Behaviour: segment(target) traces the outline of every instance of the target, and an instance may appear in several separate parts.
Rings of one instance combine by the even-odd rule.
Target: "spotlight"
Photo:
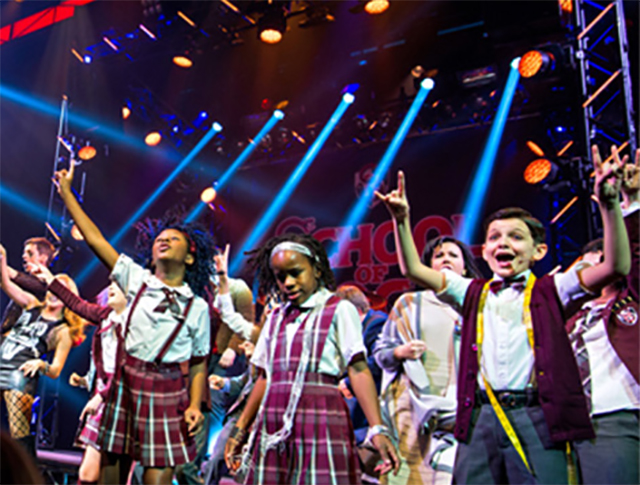
[[[276,109],[273,114],[273,115],[277,120],[281,120],[285,117],[284,112],[278,109]]]
[[[217,133],[221,131],[222,131],[223,128],[221,124],[216,121],[212,125],[212,129]]]
[[[535,154],[540,157],[544,157],[544,151],[537,144],[532,141],[527,141],[526,144],[529,149]]]
[[[546,183],[554,179],[558,171],[558,167],[549,160],[545,158],[540,158],[529,163],[524,172],[524,179],[526,183],[534,185]]]
[[[215,199],[217,194],[216,190],[212,187],[208,187],[202,191],[200,198],[203,203],[208,204],[212,203]]]
[[[92,61],[92,57],[89,55],[84,55],[83,59],[85,64],[90,64]]]
[[[93,159],[96,155],[97,151],[95,147],[91,146],[89,142],[87,142],[86,145],[81,148],[78,152],[78,156],[81,160],[86,161]]]
[[[573,0],[559,0],[558,4],[562,12],[568,13],[572,13],[573,11]]]
[[[128,106],[124,106],[122,109],[122,118],[126,120],[127,119],[128,119],[131,113],[131,111],[129,107]]]
[[[187,54],[180,54],[182,55],[177,55],[173,57],[173,63],[176,65],[185,69],[192,67],[193,63],[193,61],[189,58]]]
[[[274,4],[271,4],[259,20],[258,23],[258,35],[259,39],[268,44],[275,44],[281,41],[286,29],[286,19],[282,7]]]
[[[70,233],[70,234],[73,239],[77,241],[81,241],[84,240],[84,237],[75,223],[71,228]]]
[[[368,14],[372,15],[376,15],[382,13],[388,9],[389,5],[389,0],[370,0],[365,3],[364,9]]]
[[[533,50],[524,54],[521,58],[518,67],[520,74],[523,78],[529,78],[553,70],[555,66],[555,56],[549,52],[538,50]]]
[[[149,133],[148,133],[145,138],[145,143],[149,146],[156,146],[161,142],[162,138],[161,132],[153,131]]]
[[[354,102],[355,98],[353,94],[349,93],[345,93],[342,98],[345,103],[347,104],[351,104]]]

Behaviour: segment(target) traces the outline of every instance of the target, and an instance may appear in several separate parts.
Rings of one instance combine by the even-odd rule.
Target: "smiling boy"
[[[494,275],[490,281],[465,278],[446,270],[438,272],[421,264],[411,234],[408,205],[402,171],[398,176],[398,188],[385,196],[378,194],[393,216],[401,269],[414,282],[439,292],[439,296],[459,310],[464,318],[460,354],[455,435],[460,442],[453,478],[458,483],[567,483],[566,441],[593,438],[593,432],[586,407],[578,371],[564,327],[566,306],[590,291],[597,291],[616,278],[627,273],[630,265],[629,247],[618,200],[622,163],[614,147],[612,162],[602,162],[598,150],[594,146],[595,186],[604,227],[605,257],[602,263],[583,270],[574,269],[568,272],[536,279],[530,268],[547,253],[544,226],[526,211],[517,208],[503,209],[489,217],[485,225],[486,235],[482,253]]]

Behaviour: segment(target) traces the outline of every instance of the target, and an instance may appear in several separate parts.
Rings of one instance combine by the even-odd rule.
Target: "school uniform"
[[[75,444],[82,447],[91,446],[100,450],[98,440],[100,425],[104,408],[104,400],[108,394],[108,389],[112,378],[115,372],[115,366],[118,338],[124,326],[124,313],[119,315],[107,305],[99,305],[84,300],[72,292],[58,280],[54,279],[49,286],[48,290],[55,295],[72,311],[84,319],[97,325],[92,339],[90,369],[88,375],[89,387],[92,397],[98,394],[102,395],[103,401],[98,407],[95,413],[87,416],[85,421],[81,425]]]
[[[640,393],[638,356],[640,352],[640,328],[638,304],[638,275],[640,268],[638,242],[639,210],[626,215],[625,220],[632,249],[631,273],[626,277],[625,285],[607,302],[589,301],[567,322],[566,327],[576,358],[596,435],[595,439],[576,441],[575,447],[581,474],[581,484],[616,484],[639,483],[640,431],[639,427]]]
[[[483,314],[484,322],[484,344],[479,348],[477,341],[477,318],[485,281],[467,279],[445,269],[446,286],[438,296],[459,310],[463,317],[459,370],[455,435],[459,442],[454,475],[455,483],[567,483],[566,441],[593,438],[593,432],[586,407],[577,367],[564,327],[564,309],[587,294],[580,285],[577,270],[573,270],[553,276],[545,276],[535,281],[531,294],[530,310],[535,349],[531,348],[523,318],[525,300],[524,283],[503,286],[494,275],[498,287],[487,292]],[[529,471],[508,438],[489,401],[480,368],[490,385],[520,440],[530,467]],[[526,271],[522,275],[527,282],[531,271]],[[482,354],[481,367],[477,361],[480,350]]]
[[[173,467],[195,459],[195,446],[192,438],[188,436],[184,413],[190,403],[186,377],[181,368],[189,361],[204,360],[209,351],[209,316],[206,302],[194,294],[186,283],[179,287],[170,287],[125,255],[120,255],[110,277],[122,288],[131,304],[128,308],[121,349],[118,353],[116,373],[105,406],[101,431],[98,442],[104,451],[117,454],[127,454],[145,467]]]
[[[356,484],[360,483],[360,472],[352,427],[347,406],[337,386],[338,378],[343,375],[352,359],[359,354],[366,355],[359,316],[354,306],[348,302],[339,300],[324,288],[319,290],[298,308],[288,304],[274,310],[268,319],[257,343],[251,363],[266,371],[267,388],[249,440],[252,462],[245,483],[288,484]]]

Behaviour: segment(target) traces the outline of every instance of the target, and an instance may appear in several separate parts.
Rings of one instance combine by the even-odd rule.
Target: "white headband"
[[[313,254],[310,249],[306,246],[302,244],[296,242],[290,241],[283,241],[276,245],[271,252],[270,259],[277,253],[282,251],[289,250],[297,252],[307,256],[313,260],[314,258]]]

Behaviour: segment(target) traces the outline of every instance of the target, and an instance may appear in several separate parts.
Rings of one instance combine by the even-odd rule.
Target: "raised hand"
[[[226,244],[223,252],[217,252],[213,257],[214,267],[216,274],[221,275],[227,275],[228,271],[228,260],[230,248],[230,244]]]
[[[621,188],[625,205],[627,206],[631,203],[639,200],[640,192],[640,149],[636,150],[635,163],[626,163],[624,166],[623,176]]]
[[[69,169],[63,169],[55,172],[54,174],[53,183],[55,184],[60,195],[67,194],[71,193],[71,185],[73,181],[76,161],[71,157],[69,164]]]
[[[399,171],[397,177],[397,188],[386,194],[382,194],[376,190],[375,193],[376,197],[384,203],[393,218],[398,221],[408,218],[409,208],[409,204],[406,196],[404,172]]]
[[[421,355],[428,349],[424,341],[418,340],[414,340],[398,346],[394,349],[393,356],[398,360],[415,360],[421,357]]]
[[[27,271],[31,274],[37,277],[39,280],[48,285],[53,281],[54,277],[48,268],[41,264],[30,262],[28,262],[26,266]]]
[[[592,151],[595,173],[594,193],[601,204],[609,205],[619,197],[620,189],[623,176],[624,167],[629,157],[626,154],[621,160],[616,146],[611,146],[611,160],[603,162],[598,147],[593,144]]]

